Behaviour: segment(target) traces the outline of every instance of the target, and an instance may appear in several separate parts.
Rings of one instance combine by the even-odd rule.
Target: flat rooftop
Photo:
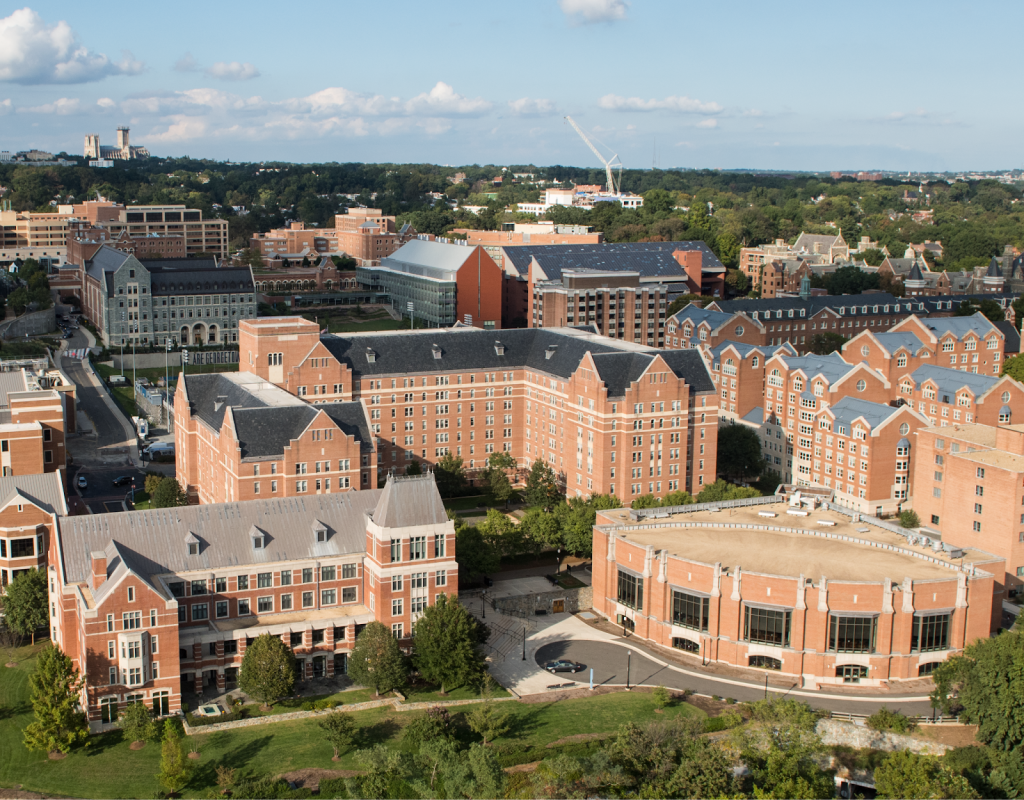
[[[916,580],[951,580],[957,573],[942,564],[959,566],[961,560],[923,546],[911,547],[904,537],[864,523],[851,523],[848,516],[819,508],[805,517],[788,515],[789,505],[778,504],[677,514],[661,519],[630,522],[628,508],[599,512],[598,525],[602,525],[602,517],[629,530],[616,530],[624,539],[641,546],[649,545],[682,558],[708,564],[719,562],[725,567],[741,566],[744,571],[796,578],[800,574],[817,582],[822,575],[833,581],[880,582],[886,577],[899,584],[906,577]],[[998,559],[985,551],[964,549],[963,565],[984,565]],[[797,532],[760,530],[757,526],[779,526],[793,529]],[[737,528],[711,528],[712,524],[750,526]],[[762,511],[776,513],[776,518],[760,517]],[[906,552],[884,549],[874,545],[888,545]],[[941,565],[910,554],[936,559]],[[818,520],[834,522],[833,526],[818,524]],[[824,533],[849,539],[829,538]]]

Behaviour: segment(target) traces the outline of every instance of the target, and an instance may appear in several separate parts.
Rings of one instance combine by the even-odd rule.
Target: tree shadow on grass
[[[217,763],[226,767],[238,769],[242,773],[247,766],[253,765],[260,753],[269,747],[273,737],[268,735],[253,740],[225,753]]]
[[[386,718],[375,723],[363,727],[357,732],[356,739],[359,748],[367,748],[379,743],[385,744],[399,733],[402,727],[397,720]]]
[[[87,747],[83,749],[83,754],[87,757],[94,757],[103,754],[109,749],[123,743],[124,739],[123,734],[120,730],[112,730],[93,737],[90,739]],[[155,746],[159,747],[158,739]],[[153,744],[152,740],[149,744]]]

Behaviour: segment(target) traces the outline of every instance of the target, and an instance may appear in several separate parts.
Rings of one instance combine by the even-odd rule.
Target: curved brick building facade
[[[911,546],[904,537],[823,508],[793,515],[783,503],[667,515],[659,508],[645,519],[627,509],[599,512],[594,538],[594,609],[654,643],[692,654],[697,659],[743,667],[778,670],[798,678],[806,688],[848,682],[872,685],[929,675],[936,664],[998,627],[1003,589],[1001,558],[976,550],[937,552],[930,547]]]

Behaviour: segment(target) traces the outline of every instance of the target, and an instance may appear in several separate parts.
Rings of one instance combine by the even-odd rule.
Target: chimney
[[[90,555],[91,559],[91,586],[93,590],[97,589],[107,580],[107,557],[104,551],[92,551]]]

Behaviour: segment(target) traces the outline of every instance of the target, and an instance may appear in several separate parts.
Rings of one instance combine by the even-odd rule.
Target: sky
[[[1007,35],[1024,24],[1024,2],[982,0],[862,0],[852,3],[745,0],[517,0],[503,3],[474,0],[392,0],[385,4],[331,0],[145,3],[115,4],[99,15],[90,4],[38,1],[27,7],[0,6],[0,150],[38,149],[81,154],[87,132],[112,146],[117,126],[130,125],[132,143],[147,146],[153,155],[240,161],[555,164],[602,166],[563,118],[570,114],[607,158],[616,154],[626,168],[957,171],[1019,168],[1022,115],[1016,49]]]

